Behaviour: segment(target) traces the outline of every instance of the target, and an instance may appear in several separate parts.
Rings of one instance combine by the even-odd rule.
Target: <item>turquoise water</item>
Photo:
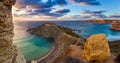
[[[14,24],[15,24],[15,28],[14,31],[15,29],[14,44],[15,44],[19,47],[21,51],[24,55],[27,60],[31,60],[35,59],[44,55],[52,48],[53,44],[53,42],[46,39],[46,38],[39,36],[32,35],[25,31],[28,29],[28,28],[38,26],[43,24],[44,23],[54,23],[58,25],[71,28],[75,30],[79,30],[81,31],[76,31],[76,33],[86,39],[91,35],[96,34],[103,33],[108,37],[106,38],[110,41],[120,40],[120,32],[112,30],[110,28],[111,25],[109,24],[100,24],[90,23],[82,21],[24,21],[26,22],[22,21],[15,21]]]
[[[54,23],[58,25],[71,28],[75,30],[79,30],[81,31],[76,31],[76,33],[86,39],[90,36],[94,34],[100,34],[101,33],[106,35],[108,40],[111,41],[113,41],[120,40],[120,32],[112,30],[110,28],[111,25],[109,24],[101,24],[91,23],[83,21],[79,21],[75,20],[77,21],[71,20],[73,21],[68,20],[70,21],[35,21],[25,22],[25,25],[26,23],[28,27],[33,27],[38,26],[44,23]]]
[[[14,44],[17,45],[20,49],[20,50],[23,54],[26,60],[28,61],[39,58],[40,57],[41,57],[49,52],[52,47],[53,43],[53,41],[51,40],[49,40],[41,36],[32,35],[27,32],[26,31],[27,28],[23,25],[18,25],[20,24],[15,23],[15,29]]]
[[[38,37],[38,36],[30,36],[20,40],[15,40],[14,42],[16,42],[15,44],[18,46],[24,55],[26,59],[26,60],[30,61],[29,60],[32,60],[40,57],[46,54],[51,49],[52,41],[48,41],[47,39],[44,38],[44,37]],[[17,42],[16,41],[17,41]]]

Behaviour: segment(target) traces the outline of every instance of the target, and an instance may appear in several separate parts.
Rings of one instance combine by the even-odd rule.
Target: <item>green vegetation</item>
[[[59,28],[67,34],[73,36],[77,38],[81,37],[75,33],[74,30],[66,27],[58,26]]]

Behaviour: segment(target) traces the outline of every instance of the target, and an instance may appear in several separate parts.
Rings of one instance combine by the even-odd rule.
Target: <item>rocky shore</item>
[[[28,28],[30,29],[26,30],[32,34],[39,35],[41,35],[47,38],[53,38],[54,40],[54,45],[51,51],[43,57],[36,60],[37,62],[38,63],[71,63],[69,62],[73,63],[77,62],[78,63],[96,63],[94,62],[101,63],[115,63],[115,59],[116,57],[119,53],[119,51],[115,51],[117,48],[118,50],[120,49],[115,46],[116,44],[113,45],[113,44],[111,41],[108,45],[108,42],[104,34],[99,34],[94,36],[96,37],[92,38],[91,39],[86,41],[86,40],[79,36],[70,29],[65,27],[59,26],[55,24],[42,24],[44,25],[33,28]],[[86,52],[87,54],[87,50],[91,55],[85,55]],[[87,45],[88,43],[93,44],[95,45],[90,46],[92,45]],[[99,49],[102,47],[104,49]],[[94,54],[94,52],[96,52],[98,53]],[[88,57],[89,57],[89,59],[85,59]],[[109,49],[109,45],[110,43],[110,47]],[[91,49],[87,49],[89,48],[91,47]],[[102,51],[101,52],[97,52],[98,51]],[[88,51],[92,50],[91,51],[91,52]],[[97,39],[97,43],[96,41]],[[102,37],[103,36],[105,37]],[[104,46],[106,47],[103,47]],[[93,49],[94,48],[96,49]],[[106,51],[108,52],[105,52]]]

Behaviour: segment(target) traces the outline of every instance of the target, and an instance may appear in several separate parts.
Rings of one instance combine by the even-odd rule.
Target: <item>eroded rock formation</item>
[[[105,35],[103,34],[95,34],[97,35],[93,35],[88,38],[86,43],[85,44],[84,52],[85,56],[88,61],[105,61],[110,58],[111,55],[109,45]]]
[[[17,0],[0,0],[0,63],[25,63],[25,60],[23,56],[15,45],[14,46],[12,42],[13,40],[13,34],[14,36],[13,30],[12,15],[11,8],[12,10],[12,5],[16,3],[14,2]]]
[[[120,31],[120,21],[113,21],[111,24],[111,29],[115,30]]]

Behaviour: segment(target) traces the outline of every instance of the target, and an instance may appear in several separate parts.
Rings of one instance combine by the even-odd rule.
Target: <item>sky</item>
[[[24,18],[29,19],[35,18],[37,20],[55,19],[97,19],[102,18],[102,19],[106,18],[108,19],[112,18],[115,19],[119,19],[120,17],[120,0],[17,0],[16,4],[13,7],[13,11],[12,9],[14,17],[17,18],[22,19],[20,18],[26,19]]]

